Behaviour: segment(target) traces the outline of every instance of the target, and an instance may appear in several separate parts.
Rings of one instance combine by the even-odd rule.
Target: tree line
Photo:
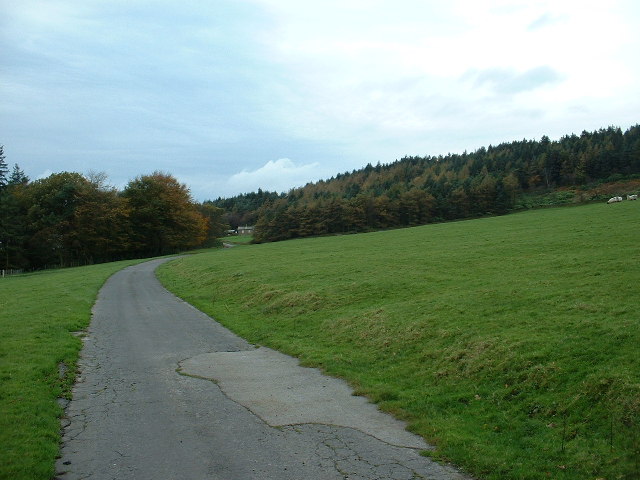
[[[415,225],[495,214],[503,214],[525,206],[522,200],[525,196],[570,187],[585,187],[596,182],[626,178],[640,174],[640,124],[623,131],[615,127],[565,136],[554,142],[544,135],[539,141],[527,139],[480,148],[474,152],[441,156],[408,156],[389,164],[372,165],[291,190],[286,194],[263,192],[226,199],[219,199],[210,203],[225,209],[227,218],[255,220],[255,241],[262,242],[336,233],[358,232]]]
[[[104,174],[83,175],[73,172],[55,173],[44,179],[30,181],[16,163],[11,173],[5,161],[4,148],[0,146],[0,268],[32,270],[51,267],[81,265],[133,258],[139,258],[169,254],[194,248],[214,245],[227,229],[222,219],[223,210],[211,204],[200,204],[193,201],[187,187],[169,174],[160,172],[140,176],[129,182],[122,191],[108,185]]]
[[[31,182],[16,163],[11,170],[5,161],[4,147],[0,146],[0,269],[29,269],[97,263],[114,260],[162,255],[215,244],[228,228],[256,224],[255,241],[262,242],[338,233],[352,233],[505,213],[523,207],[524,196],[571,186],[585,188],[591,183],[640,176],[640,124],[623,131],[615,127],[568,135],[554,142],[544,135],[540,141],[524,140],[481,148],[473,152],[440,156],[409,156],[388,164],[371,165],[279,194],[262,190],[229,198],[197,203],[191,198],[188,188],[168,173],[156,172],[135,178],[121,191],[107,184],[104,174],[57,173]]]
[[[229,224],[230,228],[234,230],[243,225],[255,225],[258,219],[258,213],[260,209],[265,203],[274,201],[285,196],[279,193],[266,191],[259,188],[257,192],[245,193],[229,198],[225,198],[219,197],[218,200],[205,202],[206,203],[223,209],[225,222]]]

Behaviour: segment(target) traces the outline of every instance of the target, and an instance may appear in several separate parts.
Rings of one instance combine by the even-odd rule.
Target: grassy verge
[[[247,245],[251,243],[253,239],[253,235],[231,235],[233,236],[228,236],[221,239],[223,243],[235,245]]]
[[[1,453],[0,478],[16,480],[51,479],[54,473],[54,462],[59,450],[60,418],[62,410],[57,401],[58,397],[68,397],[75,377],[77,355],[81,347],[81,340],[70,333],[84,329],[89,325],[91,309],[99,289],[110,275],[134,261],[41,272],[0,279],[0,449]]]
[[[359,235],[309,239],[218,251],[165,264],[160,271],[161,280],[173,291],[251,341],[277,348],[349,381],[383,408],[410,422],[410,428],[438,446],[434,456],[461,465],[476,476],[489,479],[639,479],[640,401],[640,317],[637,312],[637,297],[640,280],[640,245],[635,234],[640,228],[640,201],[525,212],[508,216]]]

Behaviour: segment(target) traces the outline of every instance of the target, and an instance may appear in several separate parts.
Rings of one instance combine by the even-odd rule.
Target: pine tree
[[[23,185],[29,183],[29,179],[24,172],[19,168],[18,164],[14,164],[12,172],[8,180],[8,185]]]
[[[8,179],[7,175],[9,170],[7,165],[5,161],[4,150],[4,146],[0,144],[0,188],[6,187],[8,183]]]

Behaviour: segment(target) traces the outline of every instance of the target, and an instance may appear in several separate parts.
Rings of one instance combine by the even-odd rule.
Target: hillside
[[[640,174],[640,124],[623,131],[615,127],[565,136],[555,142],[544,136],[540,141],[524,140],[479,148],[475,152],[442,156],[406,157],[389,164],[368,165],[362,169],[337,175],[329,180],[312,183],[284,194],[260,191],[227,199],[219,199],[211,203],[226,210],[226,217],[234,227],[240,224],[256,224],[256,242],[271,241],[328,234],[369,231],[505,213],[546,204],[584,203],[604,198],[597,188],[600,183],[632,178]],[[618,194],[638,192],[632,189]]]
[[[637,286],[640,281],[640,247],[633,233],[640,227],[639,202],[627,201],[612,205],[601,203],[577,207],[529,211],[511,215],[357,235],[325,237],[238,247],[182,259],[161,269],[160,278],[171,290],[254,343],[270,346],[300,357],[305,364],[319,366],[331,374],[344,377],[379,406],[409,421],[412,429],[438,447],[429,455],[461,465],[480,479],[634,479],[639,477],[640,401],[640,321],[637,314]]]

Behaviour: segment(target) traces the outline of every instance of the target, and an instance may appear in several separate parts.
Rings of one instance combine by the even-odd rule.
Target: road
[[[155,260],[125,269],[110,278],[99,293],[80,359],[80,373],[71,402],[66,406],[61,454],[56,466],[58,479],[215,480],[415,479],[459,480],[467,478],[453,468],[439,465],[418,453],[428,447],[420,438],[405,431],[401,423],[380,412],[360,397],[354,397],[344,382],[321,375],[318,370],[299,367],[296,360],[265,348],[256,348],[162,288],[153,271],[163,260]]]

